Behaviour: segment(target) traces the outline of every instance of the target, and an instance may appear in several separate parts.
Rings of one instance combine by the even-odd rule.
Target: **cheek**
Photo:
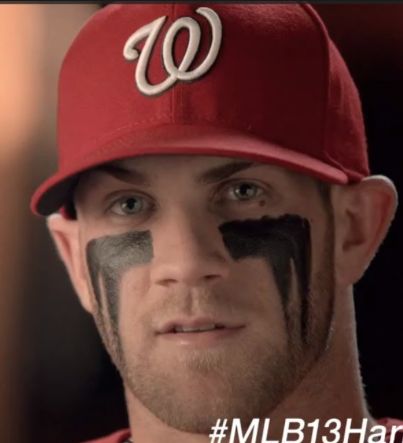
[[[121,331],[127,333],[139,335],[141,326],[144,324],[144,318],[150,310],[150,295],[149,266],[140,266],[138,267],[129,269],[122,275],[120,287],[120,298],[119,314]]]
[[[257,314],[273,320],[281,315],[282,306],[272,269],[267,264],[264,259],[256,257],[249,257],[241,260],[233,264],[230,277],[225,284],[225,291],[228,296],[230,302],[233,301],[233,305],[242,309],[245,315],[255,315]]]
[[[333,226],[331,220],[326,221],[314,219],[311,223],[312,229],[311,236],[312,234],[312,279],[319,277],[321,273],[329,274],[333,272],[333,268],[334,240]]]
[[[243,317],[255,338],[257,343],[263,342],[280,349],[286,345],[287,341],[286,325],[282,301],[277,287],[272,269],[267,264],[265,260],[260,258],[246,258],[236,263],[233,268],[233,272],[229,284],[226,288],[234,306],[242,311]]]
[[[266,262],[267,266],[271,271],[271,281],[275,281],[277,288],[277,293],[281,302],[281,310],[288,332],[295,336],[296,326],[300,330],[299,334],[305,342],[307,335],[307,328],[308,324],[310,291],[312,243],[310,221],[295,214],[286,214],[277,218],[265,216],[257,220],[246,220],[229,222],[224,224],[220,227],[224,241],[233,259],[237,261],[242,261],[250,257],[258,257]],[[293,306],[291,311],[298,311],[300,326],[290,314],[290,301]]]

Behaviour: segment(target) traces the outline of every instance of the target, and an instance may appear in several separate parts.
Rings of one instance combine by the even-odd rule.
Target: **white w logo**
[[[163,51],[162,58],[165,68],[169,75],[163,82],[153,85],[148,82],[147,77],[147,70],[150,57],[159,33],[167,17],[163,16],[144,26],[131,35],[125,44],[123,51],[124,58],[129,61],[133,61],[139,58],[135,73],[135,81],[139,90],[144,94],[150,96],[160,94],[173,86],[178,80],[189,81],[197,79],[207,72],[211,67],[216,59],[220,48],[222,36],[222,25],[219,17],[212,9],[205,7],[200,7],[196,11],[208,20],[212,29],[212,40],[210,49],[204,61],[196,68],[191,71],[188,71],[196,55],[199,48],[201,31],[198,23],[192,17],[183,17],[178,19],[171,25],[166,34],[163,44]],[[189,32],[189,43],[182,61],[179,67],[175,65],[173,57],[173,46],[177,33],[183,28],[187,28]],[[135,47],[142,39],[146,39],[141,55]]]

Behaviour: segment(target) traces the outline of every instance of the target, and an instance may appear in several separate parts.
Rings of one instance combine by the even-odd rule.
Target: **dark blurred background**
[[[84,22],[102,4],[1,4],[0,9],[0,197],[2,202],[0,216],[0,362],[0,442],[27,443],[73,443],[104,434],[126,425],[126,415],[120,381],[101,345],[91,318],[81,308],[47,234],[44,221],[31,215],[28,209],[30,196],[39,182],[56,169],[55,137],[55,117],[57,73],[63,56],[73,37]],[[360,91],[366,123],[372,173],[388,175],[403,195],[403,4],[326,4],[314,4],[326,24],[348,65]],[[368,400],[374,417],[391,416],[403,418],[403,390],[402,353],[403,271],[400,255],[403,251],[403,214],[400,208],[387,238],[364,278],[357,286],[355,295],[358,321],[358,336],[362,369]]]

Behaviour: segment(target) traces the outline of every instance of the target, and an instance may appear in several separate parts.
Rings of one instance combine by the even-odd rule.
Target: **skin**
[[[355,340],[352,286],[364,272],[385,235],[395,210],[396,196],[393,185],[386,178],[374,177],[353,186],[331,186],[328,197],[324,197],[314,179],[268,164],[243,165],[246,159],[231,159],[223,157],[170,155],[143,157],[116,162],[110,167],[88,173],[81,179],[75,197],[77,220],[67,220],[57,216],[49,218],[49,228],[83,305],[92,314],[109,353],[121,374],[125,389],[130,422],[135,442],[207,442],[211,426],[219,418],[240,417],[246,425],[253,417],[271,417],[270,438],[280,438],[285,417],[299,417],[309,421],[319,418],[353,418],[353,423],[359,423],[363,417],[371,418],[366,408],[359,372]],[[163,328],[167,323],[202,317],[224,324],[230,334],[206,340],[210,333],[198,333],[202,340],[179,340]],[[219,177],[216,171],[226,164],[227,177]],[[196,178],[207,171],[212,171],[202,181]]]
[[[298,295],[300,303],[301,317],[300,321],[302,340],[306,343],[308,323],[307,319],[309,296],[311,249],[310,230],[309,221],[296,215],[285,215],[278,218],[272,218],[265,216],[257,220],[248,220],[228,222],[221,225],[219,229],[223,236],[223,240],[232,258],[238,260],[250,257],[261,257],[265,259],[273,274],[281,300],[287,326],[290,330],[290,320],[288,314],[288,307],[292,275],[292,265],[294,266],[298,288]]]

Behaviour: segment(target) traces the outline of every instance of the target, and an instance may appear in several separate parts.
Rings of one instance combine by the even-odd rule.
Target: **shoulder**
[[[97,439],[89,441],[83,442],[84,443],[124,443],[124,441],[130,437],[130,430],[128,429],[123,429],[125,430],[121,430],[114,432],[114,433],[104,437]]]

